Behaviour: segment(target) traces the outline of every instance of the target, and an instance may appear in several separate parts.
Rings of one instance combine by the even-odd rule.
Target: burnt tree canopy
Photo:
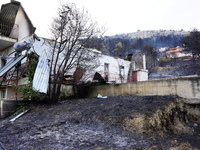
[[[68,3],[62,5],[58,10],[57,16],[54,20],[50,29],[50,32],[52,39],[50,43],[51,47],[50,51],[51,53],[51,72],[52,76],[50,79],[51,85],[49,88],[50,98],[52,102],[57,102],[60,95],[61,85],[63,81],[64,76],[71,71],[75,70],[80,67],[88,70],[95,67],[94,63],[98,60],[95,59],[99,56],[84,46],[87,42],[93,42],[94,37],[100,37],[102,33],[102,29],[98,28],[97,23],[92,20],[89,15],[87,10],[83,8],[84,9],[77,8],[74,3]]]
[[[194,58],[194,55],[199,55],[200,53],[200,32],[196,29],[195,29],[192,31],[187,35],[183,38],[183,43],[184,47],[185,47],[189,50],[187,51],[191,51],[193,55]]]

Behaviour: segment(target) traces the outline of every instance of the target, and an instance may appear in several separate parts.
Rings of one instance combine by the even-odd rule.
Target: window
[[[125,74],[124,70],[124,66],[119,66],[119,77],[121,81],[122,84],[124,79]]]
[[[2,96],[2,99],[5,99],[6,97],[6,89],[2,89],[2,94],[1,92]]]
[[[104,77],[106,81],[110,80],[108,79],[109,75],[109,64],[105,63],[104,66]]]
[[[119,74],[123,76],[124,76],[124,66],[119,66]]]

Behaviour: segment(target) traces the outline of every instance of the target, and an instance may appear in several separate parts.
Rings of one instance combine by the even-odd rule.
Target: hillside
[[[178,59],[180,60],[176,60],[176,62],[172,62],[171,61],[172,65],[166,63],[165,65],[158,67],[155,68],[154,72],[152,72],[149,76],[149,80],[154,79],[164,78],[168,78],[184,76],[199,76],[200,74],[200,59],[196,60],[195,63],[193,61],[189,60],[184,60]]]
[[[174,47],[183,45],[182,44],[182,40],[185,35],[189,33],[188,31],[180,30],[181,31],[173,30],[149,30],[145,31],[139,31],[131,33],[112,35],[114,36],[107,36],[96,40],[94,44],[90,45],[86,45],[91,48],[95,48],[102,51],[105,54],[107,54],[111,56],[116,56],[118,55],[115,50],[116,50],[116,46],[120,41],[122,46],[120,50],[120,51],[122,58],[125,58],[128,54],[132,53],[136,50],[142,50],[144,44],[147,43],[151,45],[157,49],[157,50],[163,47],[167,48],[168,49]]]
[[[179,31],[175,30],[148,30],[142,31],[138,30],[137,32],[127,33],[123,34],[119,34],[112,36],[109,37],[114,38],[126,38],[130,39],[141,38],[143,39],[148,38],[159,36],[183,36],[181,35],[186,36],[184,35],[188,34],[188,31],[180,30]]]

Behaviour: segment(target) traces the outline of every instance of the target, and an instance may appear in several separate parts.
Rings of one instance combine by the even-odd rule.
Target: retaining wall
[[[183,77],[179,78],[168,79],[154,80],[144,81],[133,83],[119,84],[107,85],[89,86],[85,86],[79,89],[79,94],[83,97],[97,97],[98,94],[101,94],[103,96],[107,96],[111,97],[118,96],[141,96],[160,95],[164,96],[173,95],[185,98],[184,102],[192,104],[200,104],[200,77]],[[15,110],[16,104],[16,100],[14,99],[12,100],[0,100],[0,118],[7,115]],[[72,87],[71,85],[63,85],[62,88],[61,96],[65,97],[74,95],[73,94]],[[12,95],[11,90],[10,89],[6,96]],[[0,88],[0,98],[2,93]]]
[[[96,97],[99,93],[103,96],[112,96],[110,97],[119,96],[142,96],[159,95],[163,95],[161,96],[168,95],[173,95],[188,99],[191,101],[188,103],[200,103],[200,77],[181,77],[179,78],[166,79],[156,80],[152,80],[133,83],[120,84],[110,85],[104,85],[98,86],[88,87],[88,93],[87,97]]]

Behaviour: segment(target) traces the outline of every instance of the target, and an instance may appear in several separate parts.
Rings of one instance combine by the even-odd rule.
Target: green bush
[[[25,85],[17,86],[18,93],[19,91],[22,95],[22,98],[25,99],[30,100],[28,99],[32,99],[32,97],[37,96],[41,93],[38,92],[33,90],[32,87],[33,83],[33,79],[36,67],[37,67],[37,61],[33,60],[32,59],[29,65],[27,63],[27,72],[26,76],[28,80],[28,83]]]
[[[173,60],[171,58],[161,57],[159,61],[159,65],[162,66],[163,66],[171,62]]]

